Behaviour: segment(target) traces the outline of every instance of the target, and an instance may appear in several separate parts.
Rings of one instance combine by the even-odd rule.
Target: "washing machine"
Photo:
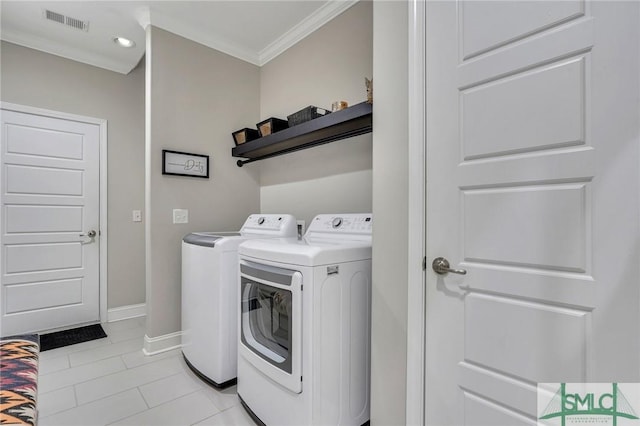
[[[369,421],[370,395],[370,331],[372,214],[337,214],[315,216],[302,240],[290,239],[252,240],[243,242],[239,247],[239,290],[240,297],[238,357],[238,394],[244,407],[257,422],[271,426],[296,425],[362,425]]]
[[[182,350],[186,363],[200,378],[217,387],[226,387],[236,383],[237,361],[237,320],[239,303],[237,298],[238,262],[237,248],[241,242],[259,238],[297,237],[297,224],[294,216],[281,214],[255,214],[248,217],[239,232],[199,232],[187,234],[182,240]]]

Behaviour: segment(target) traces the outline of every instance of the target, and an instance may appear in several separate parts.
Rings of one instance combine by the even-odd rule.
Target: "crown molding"
[[[259,59],[258,64],[260,66],[264,65],[333,19],[357,3],[360,0],[344,0],[342,1],[330,1],[328,2],[295,26],[265,48],[257,54]]]
[[[113,60],[102,55],[89,54],[85,49],[76,49],[51,40],[29,35],[27,36],[2,28],[1,40],[8,42],[39,51],[57,56],[74,61],[101,68],[123,74],[127,74],[136,67],[144,52],[144,50],[136,60],[129,59],[121,61]]]
[[[170,32],[177,35],[240,59],[255,65],[259,65],[259,57],[257,53],[249,49],[244,48],[232,42],[213,36],[208,32],[199,30],[172,17],[156,10],[152,10],[148,16],[148,22],[143,19],[138,19],[141,25],[150,25]]]
[[[330,0],[306,18],[259,52],[239,45],[230,40],[226,40],[215,36],[205,30],[199,30],[171,16],[148,7],[140,7],[134,11],[134,18],[143,29],[152,25],[252,64],[262,66],[275,58],[358,2],[360,0]],[[144,54],[144,43],[138,43],[135,54],[121,60],[103,55],[94,54],[84,49],[80,49],[64,45],[41,37],[26,35],[9,30],[5,26],[2,30],[1,39],[19,45],[97,67],[123,74],[127,74],[135,68]]]
[[[242,47],[235,43],[214,36],[209,32],[196,29],[166,14],[153,10],[141,10],[137,15],[137,20],[144,29],[149,24],[229,55],[258,66],[264,65],[330,21],[357,3],[360,0],[335,0],[328,2],[262,50],[258,52]]]
[[[136,20],[141,27],[146,30],[149,25],[151,25],[151,12],[148,6],[146,7],[141,7],[135,10],[133,14]]]

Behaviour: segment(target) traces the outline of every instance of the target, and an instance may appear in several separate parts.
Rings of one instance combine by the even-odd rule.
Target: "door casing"
[[[105,323],[107,320],[107,249],[108,245],[107,236],[107,165],[107,120],[33,107],[5,102],[0,102],[0,108],[21,113],[44,116],[56,119],[63,119],[91,124],[99,126],[99,187],[100,192],[99,203],[99,230],[100,234],[99,243],[99,308],[100,322]]]
[[[425,420],[425,408],[423,404],[426,389],[425,376],[425,296],[425,272],[422,267],[426,251],[425,245],[426,235],[426,160],[425,156],[426,138],[425,126],[426,108],[426,10],[424,0],[410,0],[409,7],[408,49],[409,67],[408,89],[409,109],[408,123],[409,129],[408,147],[409,151],[408,162],[409,177],[408,198],[408,226],[410,230],[408,241],[408,277],[407,348],[406,419],[406,425],[423,425]]]

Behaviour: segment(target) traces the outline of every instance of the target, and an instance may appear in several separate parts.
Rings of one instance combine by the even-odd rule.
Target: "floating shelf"
[[[232,148],[232,156],[246,158],[246,160],[238,160],[237,164],[240,168],[245,164],[256,161],[277,156],[359,135],[368,133],[372,131],[372,105],[364,102],[342,110],[311,120],[264,137],[247,142]]]

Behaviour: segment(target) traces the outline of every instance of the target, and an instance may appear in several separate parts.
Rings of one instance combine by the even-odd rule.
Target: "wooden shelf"
[[[246,160],[238,160],[236,164],[240,167],[247,163],[273,157],[335,141],[372,132],[372,105],[364,102],[342,110],[334,112],[275,133],[237,146],[232,149],[232,156],[246,158]]]

